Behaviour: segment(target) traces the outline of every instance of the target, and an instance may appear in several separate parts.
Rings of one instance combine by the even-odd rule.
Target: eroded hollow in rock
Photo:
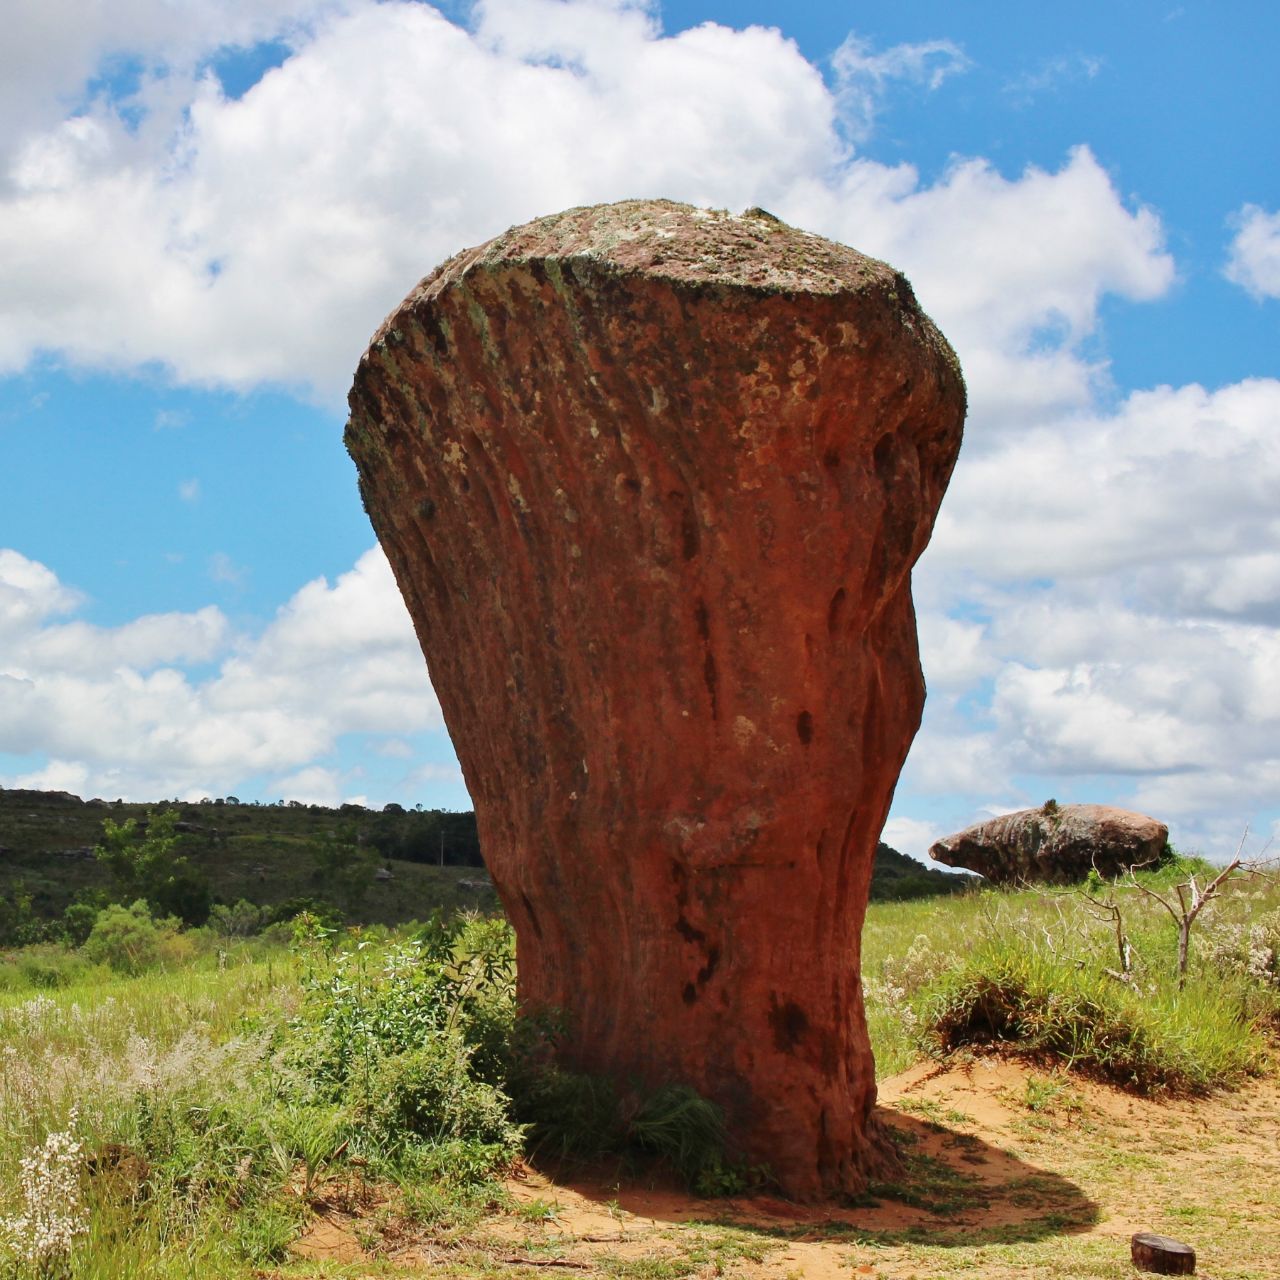
[[[926,544],[960,443],[966,396],[956,358],[893,268],[754,211],[738,216],[659,201],[632,201],[541,218],[449,260],[418,286],[376,334],[356,373],[347,436],[366,506],[411,612],[474,804],[487,863],[518,937],[519,994],[528,1007],[559,1007],[569,1016],[564,1063],[633,1086],[685,1082],[720,1104],[737,1155],[769,1166],[784,1190],[800,1199],[858,1190],[887,1157],[873,1114],[874,1080],[857,959],[875,845],[924,703],[909,572]]]

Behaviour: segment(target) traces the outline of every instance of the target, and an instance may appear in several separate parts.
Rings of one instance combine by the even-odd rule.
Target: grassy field
[[[958,1091],[913,1085],[894,1101],[907,1174],[865,1204],[759,1221],[751,1177],[715,1148],[716,1130],[687,1098],[653,1098],[645,1117],[621,1117],[592,1082],[530,1072],[513,1018],[511,939],[500,920],[397,934],[378,929],[344,935],[228,941],[205,931],[169,932],[133,977],[64,947],[45,945],[0,955],[0,1275],[126,1277],[418,1274],[427,1266],[455,1275],[542,1275],[558,1265],[595,1276],[792,1275],[860,1274],[1008,1276],[1124,1274],[1104,1236],[1088,1235],[1102,1201],[1135,1174],[1173,1188],[1196,1143],[1185,1131],[1223,1089],[1265,1087],[1280,1019],[1280,887],[1273,877],[1241,880],[1197,922],[1186,985],[1178,989],[1173,925],[1157,904],[1132,890],[1115,893],[1132,956],[1124,975],[1112,917],[1077,893],[983,892],[870,907],[863,946],[868,1015],[880,1073],[887,1078],[927,1059],[959,1065],[1025,1055],[1011,1117],[981,1129]],[[1166,1228],[1182,1226],[1219,1258],[1215,1276],[1255,1277],[1248,1254],[1271,1207],[1229,1185],[1260,1158],[1241,1144],[1216,1164],[1198,1166],[1196,1193],[1167,1201]],[[520,1164],[527,1146],[572,1122],[580,1145],[607,1150],[613,1180],[579,1195],[583,1223],[568,1226],[570,1191]],[[656,1208],[654,1150],[674,1155],[690,1135],[672,1115],[694,1115],[692,1179],[737,1197],[734,1213],[677,1190]],[[1151,1109],[1139,1135],[1115,1148],[1127,1111],[1107,1119],[1102,1098]],[[1261,1104],[1240,1125],[1242,1135],[1280,1120]],[[1161,1145],[1159,1117],[1182,1116],[1178,1142]],[[1157,891],[1195,870],[1189,863],[1148,881]],[[980,1180],[982,1163],[1004,1170],[998,1194]],[[658,1132],[660,1140],[637,1152],[636,1135]]]

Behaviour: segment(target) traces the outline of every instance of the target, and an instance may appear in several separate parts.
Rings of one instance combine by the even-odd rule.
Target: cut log
[[[1134,1234],[1131,1238],[1131,1255],[1134,1266],[1139,1270],[1151,1273],[1167,1275],[1194,1275],[1196,1268],[1196,1256],[1193,1248],[1166,1236],[1146,1232]]]

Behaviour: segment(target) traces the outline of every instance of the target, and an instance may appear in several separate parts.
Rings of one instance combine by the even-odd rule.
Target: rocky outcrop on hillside
[[[1071,883],[1083,880],[1094,867],[1104,877],[1116,876],[1133,866],[1152,865],[1163,857],[1168,841],[1168,826],[1146,815],[1107,806],[1087,804],[1059,806],[1051,800],[1040,808],[1019,811],[978,824],[935,843],[929,850],[930,858],[949,866],[969,869],[998,884],[1041,883]]]
[[[376,334],[355,375],[347,437],[368,511],[408,604],[474,801],[488,867],[518,934],[520,995],[525,1005],[567,1009],[566,1064],[632,1085],[684,1081],[722,1105],[735,1149],[801,1197],[858,1189],[885,1153],[871,1117],[875,1080],[856,971],[860,927],[878,834],[924,703],[909,572],[927,542],[960,442],[966,395],[955,356],[893,268],[752,209],[739,216],[661,201],[630,201],[542,218],[450,259],[419,285]]]

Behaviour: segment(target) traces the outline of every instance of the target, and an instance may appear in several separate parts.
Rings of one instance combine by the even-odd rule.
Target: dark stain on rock
[[[522,903],[535,934],[540,940],[543,936],[542,930],[532,903],[526,893],[521,891],[520,895]]]
[[[709,626],[709,617],[707,607],[704,600],[700,599],[695,603],[695,620],[699,636],[704,643],[708,642],[710,637]]]
[[[893,481],[896,469],[896,442],[894,434],[890,432],[881,436],[874,447],[873,458],[875,471],[882,484],[888,487]]]
[[[827,623],[829,635],[835,636],[839,630],[846,598],[846,590],[840,586],[831,598],[828,609]]]
[[[721,952],[718,946],[712,945],[706,948],[706,962],[699,970],[696,976],[697,986],[702,987],[709,981],[716,971],[720,958]]]
[[[681,528],[682,536],[682,554],[685,561],[693,560],[697,555],[700,548],[700,535],[696,518],[691,509],[686,509],[682,516]]]
[[[705,648],[703,667],[704,682],[709,694],[713,721],[718,718],[718,671],[715,658],[712,652],[708,609],[704,600],[699,598],[695,604],[694,615],[697,632]]]
[[[780,1052],[793,1054],[809,1029],[809,1020],[803,1009],[793,1001],[787,1001],[780,1004],[775,993],[771,998],[771,1007],[768,1018],[773,1034],[775,1048]]]
[[[449,346],[448,339],[437,317],[428,312],[424,312],[416,317],[419,326],[424,336],[428,339],[438,355],[446,358],[449,353]]]
[[[701,930],[690,924],[683,914],[676,921],[676,930],[685,941],[692,943],[700,943],[706,940],[706,934]]]
[[[808,746],[811,742],[813,737],[813,717],[809,711],[803,710],[797,717],[796,728],[797,736],[802,745]]]
[[[718,674],[714,655],[708,651],[705,656],[704,663],[704,679],[710,698],[712,719],[718,719]]]

